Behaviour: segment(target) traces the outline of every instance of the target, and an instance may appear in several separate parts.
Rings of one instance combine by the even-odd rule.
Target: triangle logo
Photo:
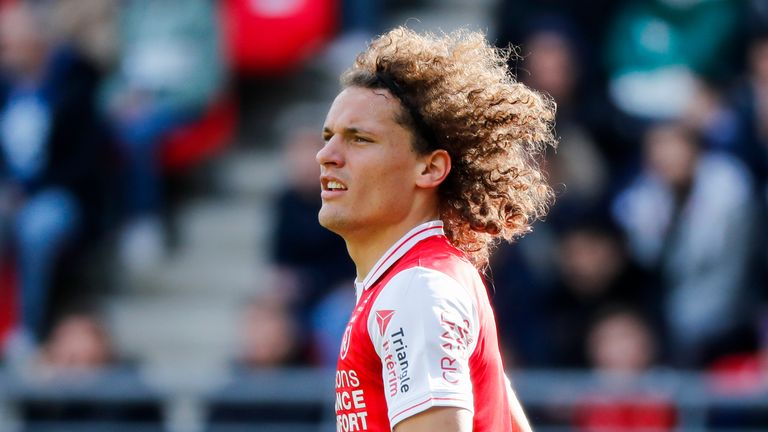
[[[376,318],[378,327],[381,335],[383,336],[386,331],[388,325],[395,312],[394,310],[380,310],[376,312]]]

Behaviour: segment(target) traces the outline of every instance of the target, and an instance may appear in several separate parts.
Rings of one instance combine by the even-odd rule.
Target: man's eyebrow
[[[370,135],[376,135],[375,132],[374,132],[364,129],[357,127],[347,127],[342,130],[343,135],[344,134],[356,134],[360,133]],[[327,126],[323,128],[323,133],[325,134],[329,133],[333,133],[333,131]]]

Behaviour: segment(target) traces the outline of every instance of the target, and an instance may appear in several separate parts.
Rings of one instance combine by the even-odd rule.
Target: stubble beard
[[[320,225],[328,230],[337,234],[343,237],[343,233],[348,229],[350,222],[338,209],[333,209],[323,204],[318,214],[318,220]]]

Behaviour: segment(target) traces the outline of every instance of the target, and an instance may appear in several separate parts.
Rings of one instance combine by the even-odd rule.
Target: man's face
[[[527,43],[531,55],[526,58],[526,64],[531,73],[526,80],[532,87],[552,95],[559,104],[568,102],[574,90],[576,73],[575,66],[571,49],[564,37],[555,32],[544,31],[534,35]]]
[[[650,169],[654,172],[665,182],[672,187],[679,188],[689,185],[693,180],[698,160],[698,154],[695,143],[691,142],[689,138],[673,127],[661,126],[650,131],[647,135],[645,145],[647,164]]]
[[[6,6],[0,10],[0,66],[15,74],[23,74],[36,67],[42,60],[41,52],[44,48],[44,40],[39,27],[29,12],[26,8],[15,6]]]
[[[415,181],[420,169],[420,159],[412,147],[412,133],[395,120],[401,108],[399,101],[386,90],[349,87],[337,96],[328,113],[323,132],[325,144],[317,154],[316,158],[321,167],[322,206],[319,215],[320,224],[344,237],[397,224],[407,216],[414,202],[416,189]]]

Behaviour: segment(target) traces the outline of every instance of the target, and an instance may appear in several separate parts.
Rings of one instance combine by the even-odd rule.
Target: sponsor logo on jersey
[[[337,431],[345,432],[358,431],[364,431],[368,430],[368,407],[365,397],[365,390],[361,387],[361,383],[356,371],[352,369],[339,369],[336,374],[336,399],[335,406],[337,427]]]
[[[352,327],[352,323],[349,323],[346,328],[342,339],[340,351],[340,357],[342,360],[346,358],[349,348],[351,336]]]
[[[410,388],[408,371],[409,367],[407,352],[408,347],[405,342],[405,330],[401,327],[393,333],[383,342],[384,354],[383,361],[386,372],[386,379],[385,386],[387,387],[390,397],[397,395],[398,391],[401,393],[407,393]]]
[[[384,336],[387,328],[395,312],[394,310],[377,310],[376,313],[376,319],[379,331],[381,336]]]
[[[443,332],[441,336],[441,345],[446,353],[440,360],[440,367],[442,371],[442,377],[444,381],[450,384],[458,384],[462,372],[461,363],[456,359],[466,359],[469,354],[469,347],[473,341],[469,321],[462,319],[459,315],[452,311],[443,311],[440,318],[440,322]]]

